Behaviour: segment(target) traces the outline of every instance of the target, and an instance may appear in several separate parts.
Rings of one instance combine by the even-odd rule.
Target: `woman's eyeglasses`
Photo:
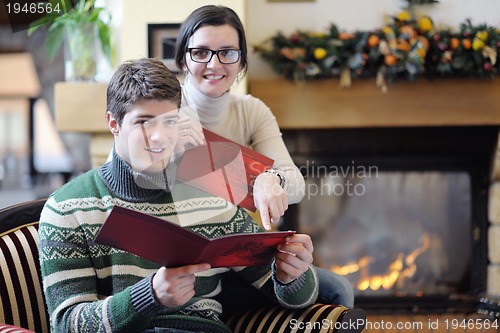
[[[241,54],[241,50],[232,49],[214,50],[202,48],[188,48],[189,53],[192,61],[200,63],[209,63],[211,60],[214,54],[217,55],[218,60],[223,64],[232,64],[238,62]]]

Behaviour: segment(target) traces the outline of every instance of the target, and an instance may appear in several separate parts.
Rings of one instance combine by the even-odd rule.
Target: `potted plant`
[[[96,73],[96,65],[97,61],[96,57],[97,45],[99,40],[104,55],[111,65],[111,47],[109,22],[111,15],[103,8],[95,6],[95,0],[78,0],[74,8],[70,0],[50,0],[51,8],[56,8],[60,10],[54,10],[50,13],[33,22],[28,32],[30,35],[39,28],[44,26],[48,26],[48,33],[45,45],[49,58],[53,59],[63,45],[65,43],[65,63],[66,77],[71,80],[82,81],[94,80]]]

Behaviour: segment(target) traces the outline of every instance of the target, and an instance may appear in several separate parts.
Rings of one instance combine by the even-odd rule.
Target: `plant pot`
[[[65,49],[64,53],[65,59],[65,77],[66,81],[95,81],[97,65],[98,35],[98,30],[96,24],[87,23],[85,24],[69,24],[65,26]]]

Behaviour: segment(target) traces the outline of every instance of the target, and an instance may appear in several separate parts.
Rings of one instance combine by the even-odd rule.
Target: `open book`
[[[210,239],[166,220],[146,214],[121,207],[115,206],[96,237],[95,242],[117,248],[137,255],[166,267],[173,267],[201,263],[208,263],[214,267],[254,266],[267,264],[272,258],[278,244],[284,242],[286,237],[295,233],[294,231],[280,232],[267,232],[248,234],[233,234]]]
[[[253,185],[255,178],[265,170],[271,168],[274,161],[266,156],[203,128],[206,145],[198,146],[185,151],[177,169],[177,180],[209,193],[223,198],[235,204],[252,211],[256,210],[253,198]]]

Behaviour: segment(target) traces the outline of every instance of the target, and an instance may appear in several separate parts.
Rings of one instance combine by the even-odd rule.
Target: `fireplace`
[[[488,258],[487,249],[488,227],[487,204],[492,164],[497,145],[499,127],[495,126],[437,126],[425,127],[346,128],[330,129],[283,129],[283,137],[295,161],[306,178],[306,193],[302,202],[289,208],[282,222],[282,229],[295,229],[312,235],[315,246],[315,263],[347,277],[355,290],[357,306],[368,309],[429,312],[470,311],[486,291]]]

